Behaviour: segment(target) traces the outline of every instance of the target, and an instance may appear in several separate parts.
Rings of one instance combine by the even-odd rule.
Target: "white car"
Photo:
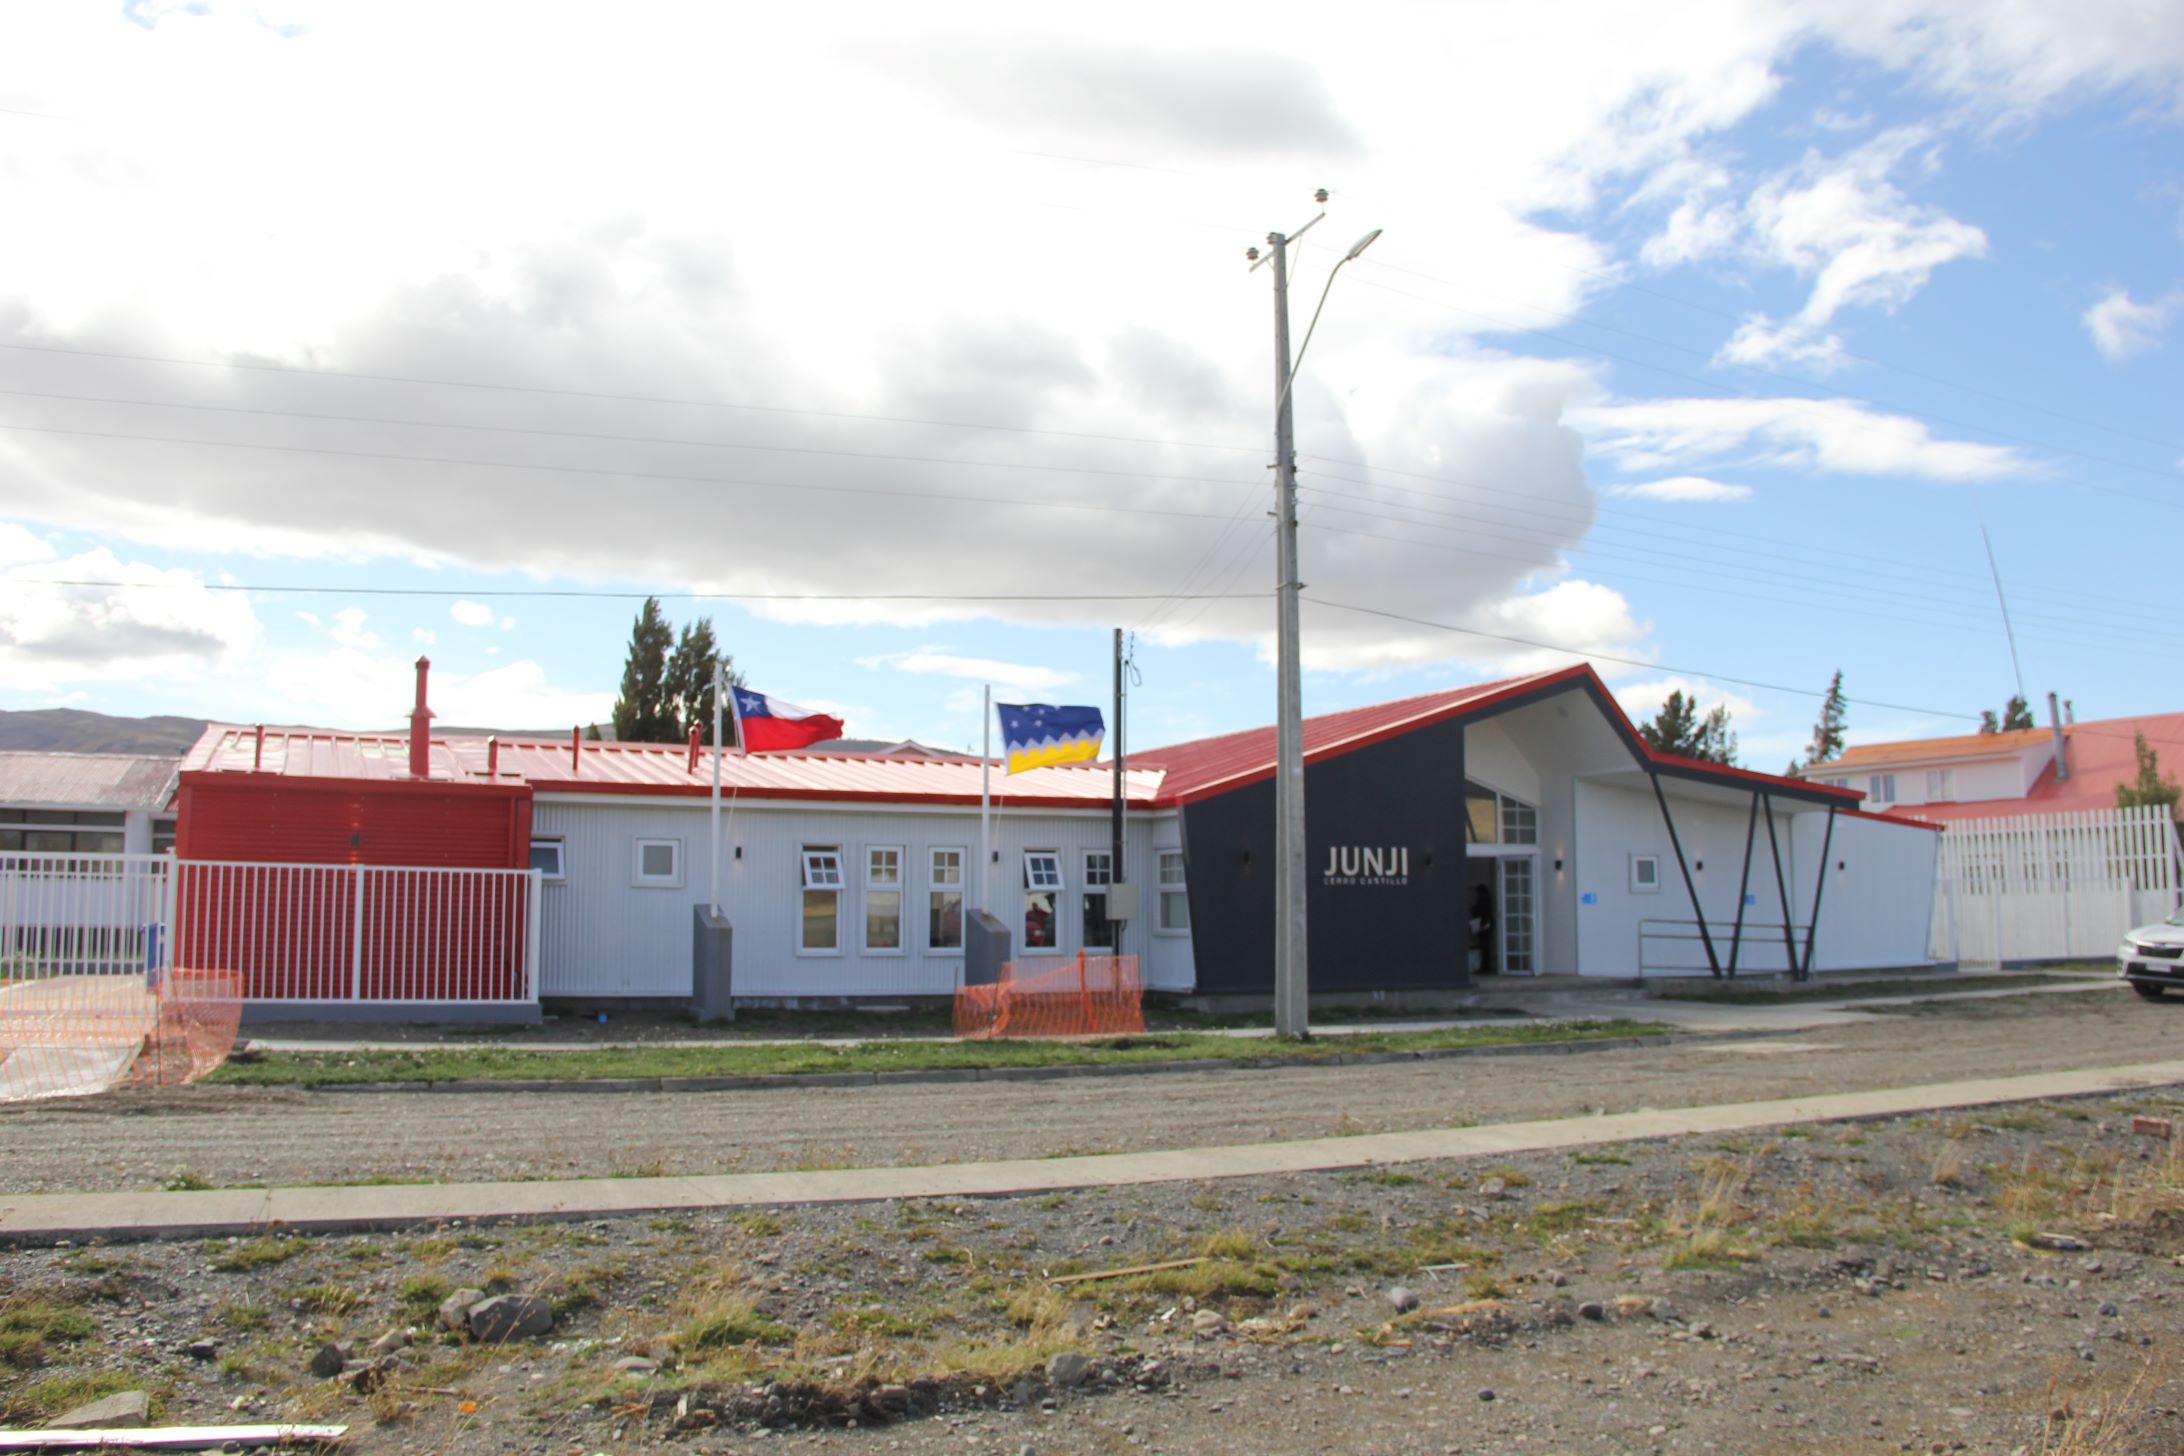
[[[2184,988],[2184,906],[2180,908],[2165,921],[2129,931],[2118,950],[2118,975],[2127,980],[2138,994],[2148,999],[2159,999],[2168,987]]]

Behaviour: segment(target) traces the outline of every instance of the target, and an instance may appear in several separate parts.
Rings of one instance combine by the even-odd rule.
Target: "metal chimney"
[[[2071,774],[2067,756],[2067,740],[2063,729],[2057,693],[2050,692],[2047,698],[2050,711],[2051,732],[2054,750],[2055,770],[2055,781],[2059,783],[2067,780]]]
[[[416,674],[415,701],[410,719],[409,750],[409,771],[412,778],[425,779],[430,777],[430,739],[429,722],[434,715],[428,705],[428,679],[430,664],[428,658],[422,656],[415,662]]]

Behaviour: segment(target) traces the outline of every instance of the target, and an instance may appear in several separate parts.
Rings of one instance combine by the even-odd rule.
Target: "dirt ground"
[[[705,1093],[381,1093],[205,1087],[0,1107],[0,1193],[376,1180],[458,1180],[695,1173],[938,1162],[1224,1144],[1702,1104],[2161,1059],[2184,1047],[2184,998],[2148,1004],[2119,987],[2114,992],[1939,1003],[1931,1015],[1880,1014],[1788,1038],[1352,1067],[1298,1067],[1015,1083],[948,1083]]]
[[[1387,1169],[963,1202],[952,1200],[321,1238],[286,1237],[0,1252],[0,1414],[27,1423],[109,1389],[148,1390],[158,1419],[343,1421],[362,1456],[674,1452],[1147,1453],[1862,1452],[2172,1453],[2184,1448],[2184,1162],[2175,1143],[2132,1132],[2133,1115],[2184,1117],[2184,1096],[2158,1093],[1786,1130],[1766,1139],[1699,1138]],[[438,1302],[459,1286],[544,1297],[556,1318],[545,1337],[495,1347],[437,1329]],[[363,1360],[382,1333],[412,1328],[414,1341],[379,1365],[320,1379],[306,1365],[329,1340]],[[1064,1285],[1056,1278],[1179,1260],[1181,1267]]]

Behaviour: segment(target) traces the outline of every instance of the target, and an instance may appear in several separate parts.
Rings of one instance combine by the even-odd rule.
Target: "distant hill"
[[[197,740],[206,724],[204,720],[175,716],[123,717],[76,709],[0,711],[0,749],[142,754],[182,754]]]

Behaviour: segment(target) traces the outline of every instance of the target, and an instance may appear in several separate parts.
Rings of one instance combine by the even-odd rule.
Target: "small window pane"
[[[1185,884],[1185,857],[1180,851],[1162,851],[1159,857],[1159,883],[1164,886],[1180,886]]]
[[[832,889],[841,887],[842,879],[839,851],[836,847],[806,849],[802,854],[803,886],[808,889]]]
[[[1055,894],[1044,891],[1035,891],[1025,895],[1025,919],[1024,944],[1027,949],[1050,949],[1056,947],[1058,930],[1055,913]]]
[[[931,851],[931,884],[935,887],[960,887],[963,883],[963,871],[964,851],[956,848],[940,848]]]
[[[1466,784],[1466,805],[1467,832],[1471,843],[1492,843],[1498,841],[1497,797],[1493,791],[1474,784]]]
[[[1537,812],[1534,807],[1508,796],[1501,796],[1503,842],[1514,844],[1534,844],[1538,843]]]
[[[1112,851],[1091,851],[1085,855],[1085,885],[1090,886],[1104,886],[1112,883]]]
[[[928,945],[933,949],[961,949],[963,942],[962,893],[958,890],[936,890],[930,893],[929,904]]]
[[[1107,896],[1104,891],[1087,892],[1082,895],[1081,932],[1081,944],[1087,949],[1112,949],[1115,945],[1115,923],[1108,919],[1106,912]]]
[[[868,851],[868,885],[899,885],[901,876],[901,852],[899,848],[873,848]]]
[[[72,850],[74,836],[70,831],[27,831],[24,836],[25,849],[32,852],[53,852],[64,853]]]
[[[1168,931],[1184,931],[1190,928],[1187,893],[1177,890],[1165,890],[1160,893],[1159,928]]]
[[[830,890],[804,890],[802,898],[802,917],[800,947],[805,950],[833,950],[838,948],[838,892]]]
[[[1024,861],[1025,889],[1030,890],[1050,890],[1062,888],[1062,881],[1059,853],[1052,851],[1032,851],[1025,854]]]
[[[899,891],[870,891],[866,897],[865,945],[869,950],[888,951],[901,950],[901,896]]]
[[[539,871],[546,879],[559,879],[563,877],[562,862],[563,841],[556,839],[536,839],[531,841],[529,853],[529,868]]]
[[[642,845],[640,851],[640,874],[647,879],[673,879],[676,873],[676,858],[675,847],[672,843],[655,842]]]

